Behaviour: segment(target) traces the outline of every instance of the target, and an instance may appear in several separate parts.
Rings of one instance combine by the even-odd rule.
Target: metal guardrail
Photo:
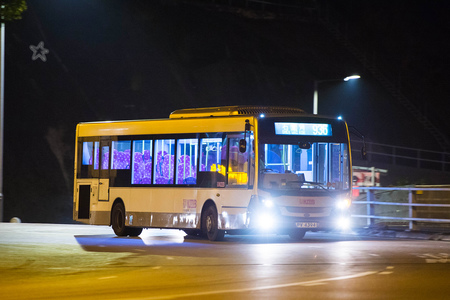
[[[443,223],[450,223],[450,210],[448,213],[448,218],[422,218],[417,216],[417,207],[429,207],[450,208],[450,204],[437,203],[417,203],[417,193],[436,192],[450,192],[450,188],[428,188],[414,187],[409,188],[389,187],[355,187],[353,189],[367,192],[366,201],[353,201],[353,204],[366,204],[366,214],[353,214],[352,218],[367,218],[367,226],[371,227],[375,226],[375,219],[392,220],[398,220],[409,223],[409,230],[419,230],[418,222]],[[398,202],[376,201],[375,191],[408,191],[408,202]],[[377,215],[374,208],[378,205],[383,206],[394,206],[407,207],[407,217],[400,217],[387,213],[391,215]],[[450,203],[450,199],[446,199]]]

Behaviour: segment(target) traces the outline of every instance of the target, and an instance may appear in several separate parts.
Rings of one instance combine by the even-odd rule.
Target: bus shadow
[[[83,250],[90,252],[109,252],[122,253],[127,252],[136,254],[151,255],[176,255],[184,256],[188,255],[195,256],[201,256],[196,254],[200,248],[209,248],[214,247],[214,244],[200,239],[186,240],[181,236],[158,236],[120,237],[113,235],[75,235],[74,238]]]
[[[206,254],[211,257],[220,252],[225,251],[238,245],[291,244],[291,245],[300,244],[310,245],[313,244],[330,244],[339,242],[373,240],[373,239],[361,237],[344,237],[335,235],[331,236],[320,233],[307,233],[304,239],[300,241],[293,240],[286,235],[226,235],[224,241],[212,242],[207,240],[199,236],[185,236],[181,233],[175,234],[158,234],[159,231],[155,231],[148,234],[143,234],[138,237],[118,237],[112,234],[102,235],[75,235],[74,237],[83,250],[91,252],[126,252],[147,255],[159,255],[202,256]]]

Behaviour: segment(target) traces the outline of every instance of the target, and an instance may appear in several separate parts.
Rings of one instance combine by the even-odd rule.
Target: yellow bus
[[[351,155],[347,122],[336,119],[306,114],[302,109],[283,107],[226,106],[220,107],[183,109],[172,112],[167,119],[79,123],[76,130],[73,217],[75,221],[98,225],[110,225],[117,236],[138,236],[144,228],[170,228],[183,230],[189,235],[203,235],[213,241],[222,239],[226,233],[231,234],[242,231],[264,231],[286,234],[297,240],[302,239],[308,230],[332,230],[348,225],[351,200]]]

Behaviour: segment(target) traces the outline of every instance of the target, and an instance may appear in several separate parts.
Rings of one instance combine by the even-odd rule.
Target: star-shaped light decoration
[[[40,59],[44,62],[46,62],[47,59],[45,55],[49,53],[49,50],[45,48],[44,47],[44,42],[42,41],[36,46],[30,45],[30,50],[33,51],[32,60],[34,61],[38,59]]]

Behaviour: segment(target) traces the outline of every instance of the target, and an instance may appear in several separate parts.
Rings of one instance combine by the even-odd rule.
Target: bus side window
[[[179,139],[177,142],[177,156],[176,163],[177,161],[176,172],[176,184],[196,184],[197,180],[197,171],[198,139]]]
[[[113,141],[112,144],[111,169],[114,169],[121,170],[126,169],[130,169],[130,157],[131,145],[131,141]]]
[[[152,182],[152,140],[137,140],[133,142],[133,152],[132,159],[133,157],[132,171],[132,175],[131,179],[133,184],[151,184]]]
[[[229,136],[229,143],[230,141],[229,150],[229,157],[228,180],[228,186],[246,186],[248,182],[248,168],[249,154],[251,150],[251,143],[247,140],[247,147],[246,152],[242,153],[239,150],[239,141],[244,138],[244,133],[240,134]],[[247,139],[249,140],[249,135],[247,135]]]
[[[110,164],[110,172],[109,176],[111,180],[110,186],[125,186],[129,185],[130,180],[131,146],[131,140],[124,140],[114,141],[114,139],[111,143]]]
[[[200,162],[197,183],[198,181],[199,186],[206,187],[225,187],[226,179],[226,139],[222,138],[221,132],[214,137],[202,138],[201,141]]]
[[[99,170],[99,142],[94,142],[94,170]]]
[[[155,150],[156,160],[154,170],[154,174],[153,183],[158,184],[174,184],[174,161],[175,143],[175,139],[165,139],[163,140],[155,140]]]
[[[109,146],[103,146],[101,150],[101,170],[108,170],[109,168],[109,157],[110,155],[109,150]]]
[[[79,144],[81,147],[80,151],[81,149],[81,164],[79,164],[78,177],[81,178],[87,178],[91,177],[90,170],[93,164],[93,142],[82,142]]]
[[[90,140],[86,141],[85,139],[80,139],[78,150],[78,161],[79,159],[77,174],[77,178],[95,178],[99,176],[98,172],[99,162],[99,142]]]

